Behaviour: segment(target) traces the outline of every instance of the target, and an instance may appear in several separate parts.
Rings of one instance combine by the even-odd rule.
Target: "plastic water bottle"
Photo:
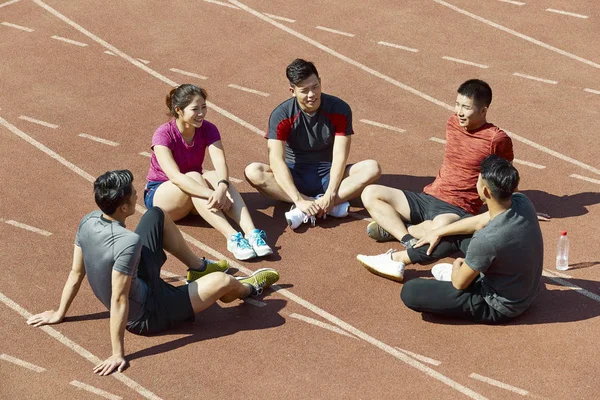
[[[557,249],[556,266],[557,270],[563,271],[568,269],[569,242],[568,236],[567,235],[567,231],[561,231],[561,235],[559,239]]]

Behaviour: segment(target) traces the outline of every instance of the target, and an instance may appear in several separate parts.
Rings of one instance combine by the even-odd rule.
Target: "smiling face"
[[[460,126],[468,130],[473,130],[479,128],[487,122],[486,117],[487,107],[482,107],[477,105],[472,98],[459,94],[458,94],[456,99],[455,110]]]
[[[311,113],[316,112],[320,106],[321,102],[321,83],[319,78],[314,73],[296,85],[290,85],[290,91],[297,101],[299,105],[304,112]]]
[[[192,99],[190,103],[182,110],[179,108],[176,109],[178,117],[176,118],[185,126],[192,126],[198,128],[202,126],[205,117],[207,112],[206,102],[203,97],[199,95],[195,95]]]

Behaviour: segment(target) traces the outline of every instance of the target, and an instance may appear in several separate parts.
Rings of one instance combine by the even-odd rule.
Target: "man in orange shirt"
[[[465,82],[458,88],[454,114],[448,119],[446,131],[446,147],[443,161],[435,181],[424,188],[423,193],[416,193],[379,185],[368,185],[360,197],[374,220],[367,227],[367,234],[377,241],[399,240],[407,250],[396,252],[391,251],[377,256],[358,255],[357,259],[371,272],[389,279],[402,281],[405,266],[412,263],[427,263],[445,257],[458,250],[457,246],[449,242],[438,245],[431,254],[427,254],[427,249],[413,247],[417,240],[432,230],[452,223],[460,219],[477,213],[482,205],[476,187],[481,161],[491,154],[495,154],[509,161],[513,161],[513,152],[512,141],[504,131],[487,121],[486,116],[488,108],[492,100],[492,90],[486,82],[476,79],[472,79]],[[407,229],[407,223],[411,224]]]

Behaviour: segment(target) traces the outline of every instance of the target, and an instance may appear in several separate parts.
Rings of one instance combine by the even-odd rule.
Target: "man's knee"
[[[245,169],[244,174],[246,179],[250,184],[258,186],[264,185],[265,181],[265,175],[264,164],[257,162],[250,163]]]
[[[381,186],[379,185],[370,185],[366,186],[361,194],[361,199],[365,207],[369,208],[375,201],[379,199],[379,197],[381,190]]]
[[[401,301],[409,308],[415,310],[418,306],[418,299],[421,294],[420,292],[424,289],[420,288],[422,279],[418,278],[417,279],[413,279],[405,283],[404,284],[400,294]]]
[[[376,160],[369,159],[367,160],[361,161],[361,171],[365,177],[366,183],[372,183],[376,181],[381,175],[381,168],[379,164]]]

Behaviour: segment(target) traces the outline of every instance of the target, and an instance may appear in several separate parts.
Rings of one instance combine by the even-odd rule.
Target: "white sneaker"
[[[326,214],[337,218],[345,218],[347,215],[348,217],[350,204],[347,200],[346,202],[341,203],[333,207],[329,213]],[[318,199],[319,198],[323,196],[323,194],[319,194],[316,198]],[[322,217],[325,218],[325,216]]]
[[[449,263],[441,263],[434,265],[431,271],[436,280],[441,281],[451,281],[452,271],[452,269],[453,265]]]
[[[227,242],[227,249],[233,254],[236,259],[241,260],[245,260],[256,257],[257,255],[248,241],[248,240],[243,237],[241,232],[237,232],[236,234],[231,235]]]
[[[293,230],[299,227],[302,223],[306,223],[310,221],[311,226],[315,226],[316,222],[316,216],[309,216],[293,205],[289,212],[285,212],[285,217],[289,227]]]
[[[254,229],[251,233],[246,236],[247,241],[248,241],[256,254],[256,255],[261,257],[273,254],[273,250],[267,245],[266,240],[266,234],[264,230]]]
[[[403,280],[403,275],[405,268],[405,264],[401,262],[395,261],[392,258],[393,249],[389,249],[386,253],[374,256],[358,255],[357,259],[366,269],[375,274],[398,282]]]

